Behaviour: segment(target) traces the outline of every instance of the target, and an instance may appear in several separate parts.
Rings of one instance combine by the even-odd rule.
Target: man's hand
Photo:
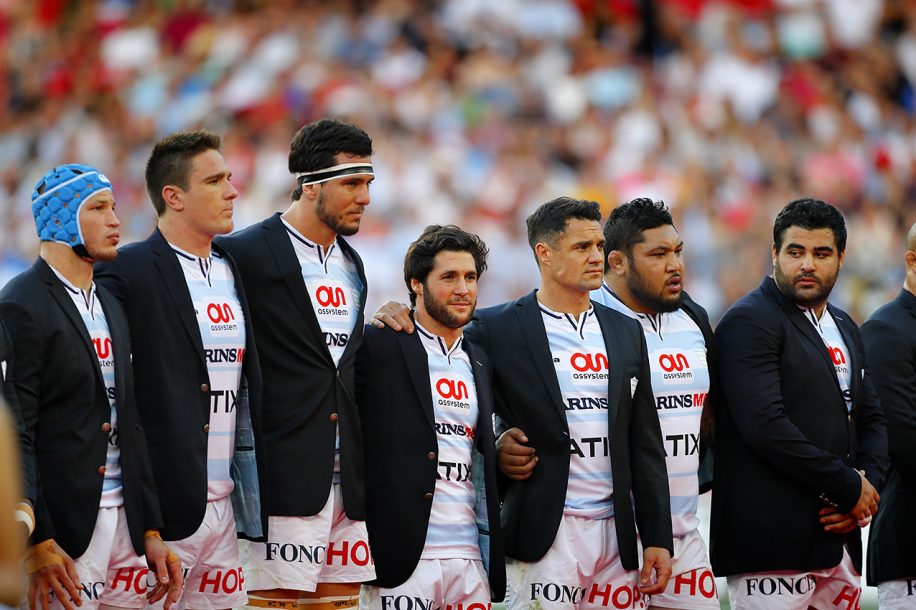
[[[850,511],[851,516],[856,519],[861,527],[869,523],[873,515],[877,512],[880,496],[877,491],[866,478],[863,471],[859,470],[862,485],[859,499],[855,506]]]
[[[29,609],[37,610],[36,601],[40,601],[41,610],[49,610],[49,590],[53,590],[55,597],[65,610],[73,610],[73,605],[82,606],[78,585],[80,580],[72,559],[52,538],[27,548],[24,558],[24,569],[29,578],[28,597]]]
[[[183,585],[183,578],[180,559],[162,540],[158,533],[150,530],[145,537],[145,555],[150,571],[156,575],[156,585],[150,588],[147,594],[148,603],[152,605],[158,601],[168,592],[163,608],[169,610],[172,605],[177,602],[181,594]]]
[[[410,309],[404,304],[394,301],[388,301],[377,310],[370,318],[370,323],[379,328],[383,328],[387,326],[393,330],[399,332],[405,332],[409,334],[414,333],[414,325],[409,315]]]
[[[515,480],[525,480],[530,477],[538,461],[534,448],[525,445],[529,440],[522,430],[518,428],[511,428],[502,434],[497,440],[496,445],[498,462],[501,471],[508,477]]]
[[[659,547],[646,547],[643,552],[644,560],[640,575],[640,583],[637,588],[643,595],[661,594],[665,589],[672,574],[672,566],[671,555],[667,549]],[[654,579],[651,577],[654,570]]]
[[[858,526],[857,520],[850,513],[840,513],[836,507],[824,507],[819,510],[820,522],[824,527],[824,531],[840,534],[845,534],[855,530]]]

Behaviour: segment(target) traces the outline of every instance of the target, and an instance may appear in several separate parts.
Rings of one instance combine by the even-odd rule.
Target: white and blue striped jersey
[[[611,469],[611,441],[609,437],[608,402],[609,362],[602,330],[592,307],[578,316],[555,312],[539,303],[568,424],[570,440],[570,463],[564,514],[595,519],[606,519],[613,516],[613,483]]]
[[[105,314],[97,296],[95,283],[91,284],[89,291],[84,291],[72,284],[52,267],[51,267],[66,289],[81,316],[92,342],[98,361],[106,391],[110,409],[110,426],[104,478],[100,503],[101,508],[117,507],[123,505],[123,495],[115,385],[114,348]]]
[[[327,347],[335,365],[339,364],[357,322],[361,292],[363,288],[355,263],[345,256],[336,239],[327,249],[303,236],[285,220],[281,218],[286,228],[300,266],[302,276],[316,317]],[[340,447],[339,428],[336,432],[333,482],[340,484]]]
[[[819,320],[812,309],[804,309],[807,319],[812,323],[824,342],[832,361],[848,412],[852,410],[852,401],[851,386],[852,374],[850,354],[834,318],[825,307],[824,311]]]
[[[232,492],[234,485],[230,475],[230,467],[234,453],[238,394],[246,345],[245,320],[235,287],[235,279],[228,263],[216,251],[204,259],[172,246],[181,265],[194,307],[204,351],[210,386],[210,410],[207,455],[208,488],[207,501],[213,501],[226,497]]]
[[[591,299],[639,321],[643,329],[646,340],[651,374],[651,382],[665,448],[671,504],[673,535],[680,538],[697,529],[699,522],[697,514],[699,487],[698,481],[700,425],[702,412],[710,386],[710,376],[706,358],[707,350],[702,331],[689,315],[680,309],[673,312],[650,315],[635,312],[629,308],[603,283],[601,288],[591,293]]]
[[[427,355],[431,394],[438,447],[438,468],[425,545],[420,559],[481,559],[475,509],[475,488],[471,477],[473,448],[479,411],[476,388],[469,358],[462,346],[463,337],[459,337],[449,349],[444,341],[417,323],[416,328]]]

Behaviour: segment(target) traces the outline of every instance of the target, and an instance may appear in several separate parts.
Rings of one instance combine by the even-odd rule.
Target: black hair
[[[617,250],[622,252],[630,259],[633,246],[645,241],[644,231],[667,225],[673,226],[673,220],[671,215],[663,201],[654,201],[648,198],[636,198],[615,208],[610,215],[603,229],[603,234],[605,239],[604,254],[606,260],[611,251]]]
[[[365,131],[355,125],[335,119],[324,118],[305,125],[293,136],[288,161],[288,169],[292,174],[321,170],[335,165],[335,155],[342,153],[356,157],[370,157],[373,153],[371,139]],[[302,193],[302,187],[298,185],[292,195],[292,200],[298,200]]]
[[[796,199],[789,203],[780,211],[775,220],[773,230],[773,238],[777,253],[781,250],[784,234],[791,226],[798,226],[805,230],[826,229],[831,230],[834,236],[838,252],[845,252],[847,233],[844,219],[841,213],[835,207],[820,200],[810,198]]]
[[[465,231],[454,225],[430,225],[423,232],[409,247],[404,260],[404,278],[409,292],[411,305],[416,305],[416,295],[411,286],[411,280],[416,279],[423,284],[434,267],[436,255],[441,251],[462,252],[468,252],[473,256],[478,277],[483,274],[487,266],[486,260],[488,253],[488,249],[485,243],[476,235]]]
[[[218,134],[203,129],[193,131],[181,131],[168,135],[156,143],[146,165],[145,175],[146,187],[153,206],[160,217],[165,213],[166,204],[162,196],[164,186],[175,185],[187,191],[192,167],[191,160],[197,155],[210,150],[220,150],[222,142]]]
[[[600,221],[601,217],[600,207],[598,203],[594,201],[567,197],[558,197],[539,206],[526,220],[529,244],[537,257],[535,249],[537,243],[543,242],[552,246],[557,244],[557,239],[565,232],[570,219],[576,219]]]

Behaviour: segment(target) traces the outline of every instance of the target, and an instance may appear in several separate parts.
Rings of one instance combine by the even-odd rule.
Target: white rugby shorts
[[[694,529],[682,537],[673,539],[674,555],[672,562],[672,576],[664,592],[650,596],[652,606],[682,610],[718,610],[720,606],[714,577],[708,556],[706,544],[698,530]]]
[[[794,610],[811,606],[819,610],[858,610],[861,593],[861,576],[856,570],[849,555],[844,548],[842,561],[833,568],[801,573],[789,570],[741,574],[727,577],[729,602],[733,610]]]
[[[238,541],[249,590],[290,589],[309,592],[314,591],[319,583],[359,583],[375,579],[374,563],[370,552],[365,522],[351,520],[345,514],[340,484],[332,484],[328,500],[320,513],[309,517],[269,517],[269,540],[265,542]]]
[[[563,515],[554,542],[543,558],[536,562],[525,562],[506,558],[509,585],[508,610],[528,610],[533,607],[548,610],[599,609],[623,609],[646,608],[649,600],[637,590],[639,570],[624,570],[620,562],[614,518],[599,520]]]
[[[189,608],[196,610],[215,610],[243,606],[247,601],[246,577],[241,566],[238,549],[234,517],[230,497],[207,502],[204,518],[197,531],[186,539],[166,542],[180,558],[184,572],[184,588],[178,604],[178,610]],[[164,598],[152,607],[160,610],[164,603]]]
[[[880,610],[910,610],[916,607],[916,579],[912,578],[881,582],[877,587],[878,593],[878,602]]]
[[[361,589],[360,600],[360,610],[417,610],[416,600],[421,600],[424,607],[448,610],[490,610],[491,595],[487,575],[480,560],[460,559],[420,559],[416,568],[407,581],[397,587],[388,589],[368,586],[364,585]]]
[[[89,545],[84,553],[73,561],[81,582],[75,584],[79,589],[82,602],[81,610],[97,610],[101,604],[126,608],[142,608],[146,603],[146,563],[143,557],[136,554],[131,542],[124,506],[100,508]],[[51,610],[59,610],[63,607],[51,592],[49,599]],[[138,574],[127,583],[125,574]],[[22,606],[27,609],[27,599]]]

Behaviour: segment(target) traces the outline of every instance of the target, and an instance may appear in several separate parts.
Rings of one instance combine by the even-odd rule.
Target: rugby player
[[[373,178],[371,138],[360,128],[337,120],[325,119],[303,126],[292,140],[288,166],[298,182],[288,209],[219,242],[234,255],[251,297],[251,321],[255,328],[264,378],[264,420],[269,482],[266,499],[270,517],[270,535],[265,543],[241,544],[251,607],[290,608],[306,605],[319,610],[332,603],[338,610],[358,605],[359,583],[375,578],[366,535],[363,444],[354,393],[355,356],[363,337],[363,319],[367,285],[361,259],[343,237],[356,234],[369,199],[369,185]]]
[[[707,363],[713,336],[707,313],[684,292],[683,242],[664,203],[639,197],[614,209],[604,227],[606,265],[603,285],[591,294],[592,299],[640,322],[647,342],[654,398],[665,446],[674,540],[672,576],[665,591],[652,596],[650,607],[660,609],[719,609],[719,603],[705,543],[698,530],[698,516],[701,419],[710,387],[710,369]]]
[[[29,607],[140,608],[146,601],[159,601],[168,589],[167,608],[178,599],[182,580],[180,563],[160,538],[162,522],[143,431],[135,404],[130,341],[125,314],[116,299],[93,281],[93,262],[115,259],[120,230],[110,181],[95,168],[78,164],[56,166],[41,178],[32,193],[32,209],[41,243],[39,258],[31,268],[12,279],[0,293],[0,313],[11,335],[16,359],[11,375],[26,436],[34,452],[23,452],[26,471],[33,470],[41,484],[25,492],[37,510],[24,566],[29,576]],[[118,588],[117,582],[136,570],[145,576],[131,588]],[[142,554],[157,577],[148,590]]]
[[[230,181],[231,171],[220,152],[221,137],[206,130],[174,133],[156,143],[146,165],[146,188],[158,217],[157,227],[146,240],[123,247],[115,261],[98,266],[97,277],[124,305],[130,326],[139,410],[145,426],[164,519],[164,534],[188,570],[181,602],[183,608],[212,610],[242,606],[246,600],[245,577],[240,565],[236,535],[263,536],[267,521],[259,504],[260,469],[263,465],[259,420],[260,374],[246,299],[234,262],[212,239],[233,229],[233,206],[238,193]]]
[[[502,515],[509,581],[509,608],[645,607],[645,596],[663,592],[671,573],[672,533],[664,449],[653,400],[645,337],[637,321],[589,300],[589,293],[602,285],[604,243],[598,203],[562,197],[541,205],[527,220],[528,238],[541,274],[540,288],[516,301],[479,311],[464,333],[468,340],[484,349],[492,363],[496,414],[504,431],[497,445],[501,471],[508,477]],[[638,571],[637,524],[644,547],[642,571]]]
[[[430,608],[489,608],[491,600],[501,601],[505,592],[505,568],[500,531],[489,363],[484,352],[463,339],[462,329],[471,319],[476,305],[478,280],[486,267],[487,246],[477,237],[454,226],[429,226],[409,248],[404,261],[404,275],[414,312],[417,333],[409,334],[367,326],[365,337],[357,356],[356,387],[367,458],[367,526],[377,574],[373,587],[363,587],[361,608],[381,610],[420,600]]]
[[[772,273],[759,287],[735,303],[722,318],[715,332],[717,382],[722,391],[716,401],[716,452],[710,550],[714,573],[728,578],[729,603],[736,609],[856,608],[861,594],[861,527],[878,510],[879,492],[888,465],[885,420],[866,365],[860,331],[848,314],[827,302],[845,257],[846,229],[841,212],[823,201],[802,198],[784,206],[773,226]]]
[[[912,523],[912,515],[916,514],[916,223],[906,235],[904,260],[905,266],[905,284],[896,299],[875,311],[862,326],[862,336],[869,368],[886,417],[891,465],[882,494],[881,508],[871,526],[868,557],[868,585],[877,585],[879,606],[883,610],[901,610],[916,607],[916,528]]]

